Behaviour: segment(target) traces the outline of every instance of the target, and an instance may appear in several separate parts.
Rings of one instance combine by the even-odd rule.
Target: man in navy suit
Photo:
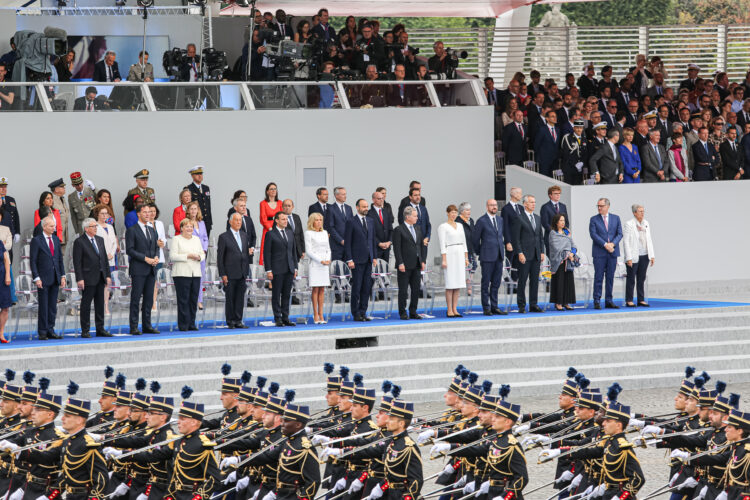
[[[503,220],[498,213],[498,202],[494,199],[489,199],[486,204],[487,212],[477,220],[472,236],[472,243],[478,255],[482,267],[481,288],[481,298],[484,315],[488,316],[495,315],[506,315],[507,313],[498,308],[498,293],[502,278],[504,263],[504,242],[503,238],[504,228]]]
[[[589,227],[590,236],[593,242],[592,249],[592,256],[595,270],[593,298],[595,309],[600,309],[600,302],[602,287],[602,283],[606,275],[605,308],[620,309],[614,304],[612,295],[614,275],[617,263],[617,258],[620,254],[619,243],[623,236],[620,219],[617,215],[609,214],[610,201],[606,198],[600,198],[597,203],[598,215],[591,217]]]
[[[431,234],[431,225],[428,212],[421,197],[421,188],[413,187],[409,191],[409,202],[403,208],[410,206],[416,210],[418,218],[416,225],[419,226],[422,231],[424,246],[427,246],[429,242]],[[401,211],[403,215],[403,209]]]
[[[692,149],[694,165],[693,176],[693,181],[704,181],[715,180],[716,176],[716,167],[718,155],[713,145],[708,140],[709,131],[705,126],[698,129],[698,141],[692,145]]]
[[[416,180],[412,180],[409,185],[409,194],[405,197],[401,199],[399,205],[397,215],[397,219],[399,224],[403,224],[404,220],[403,215],[404,208],[412,205],[411,200],[411,190],[415,188],[419,190],[421,196],[421,183]],[[426,200],[424,197],[420,197],[419,203],[422,207],[426,206]]]
[[[336,42],[336,33],[333,27],[329,26],[329,14],[327,9],[322,8],[317,12],[320,19],[319,24],[312,28],[312,34],[324,42]]]
[[[345,259],[348,266],[352,271],[351,290],[351,310],[354,321],[369,321],[366,315],[369,299],[373,285],[372,276],[372,267],[375,263],[376,259],[375,233],[372,221],[367,215],[369,207],[365,199],[358,199],[356,205],[357,215],[348,219],[346,223],[345,234]]]
[[[564,203],[560,202],[561,192],[560,186],[554,185],[548,188],[548,193],[549,201],[543,205],[540,210],[540,217],[543,229],[544,229],[544,241],[548,256],[549,254],[549,236],[551,220],[558,213],[563,214],[565,218],[565,227],[570,228],[570,223],[566,207]]]
[[[561,137],[556,125],[557,116],[555,112],[550,110],[546,115],[547,122],[540,125],[535,137],[534,143],[535,159],[539,167],[539,173],[551,177],[554,170],[559,169],[558,161]]]
[[[117,82],[121,81],[121,76],[119,70],[118,63],[115,61],[116,55],[114,51],[107,51],[103,60],[96,63],[94,67],[93,81],[100,82]]]
[[[251,252],[255,241],[253,233],[253,243],[250,242],[249,235],[243,228],[244,216],[240,210],[231,214],[228,221],[229,226],[226,231],[219,236],[217,252],[217,268],[224,287],[225,297],[225,320],[228,328],[245,328],[243,321],[243,316],[245,301],[246,280],[249,272],[249,266],[253,258]]]
[[[514,121],[504,127],[502,135],[502,145],[506,160],[506,164],[511,165],[516,165],[521,166],[525,158],[528,145],[528,133],[527,129],[523,124],[523,112],[517,109],[514,113]]]
[[[329,194],[327,188],[321,187],[316,190],[317,201],[309,206],[308,211],[308,217],[314,213],[320,213],[324,218],[329,207],[328,200]]]
[[[518,266],[518,278],[517,297],[518,313],[526,313],[526,303],[525,290],[527,279],[529,282],[529,311],[539,313],[544,312],[537,304],[540,266],[544,258],[544,248],[542,226],[540,217],[534,213],[535,206],[535,197],[531,195],[525,195],[522,199],[524,210],[513,225],[513,246],[517,254]]]
[[[393,224],[392,216],[384,207],[385,197],[383,192],[375,191],[372,196],[372,205],[367,215],[371,218],[375,232],[376,252],[376,258],[384,260],[387,264],[390,255],[392,230]]]
[[[503,207],[501,211],[501,215],[503,222],[503,239],[505,243],[506,256],[513,269],[511,272],[511,278],[515,281],[517,278],[517,269],[518,267],[512,242],[512,226],[515,222],[517,217],[522,213],[523,209],[521,202],[523,194],[522,188],[518,187],[512,187],[509,191],[509,201]]]
[[[263,257],[268,279],[272,281],[272,306],[276,327],[295,326],[289,319],[290,298],[293,281],[297,272],[297,263],[294,234],[288,227],[287,215],[279,211],[274,217],[275,227],[267,233],[264,245],[264,253]]]
[[[156,267],[159,262],[157,241],[158,236],[154,228],[148,225],[149,219],[150,207],[140,204],[136,209],[138,222],[126,230],[126,253],[129,259],[129,273],[131,277],[131,289],[129,322],[131,335],[140,335],[141,333],[138,329],[138,310],[141,297],[143,297],[141,310],[142,318],[142,333],[153,334],[160,333],[151,325],[151,313],[153,302],[156,273]]]
[[[56,220],[52,217],[48,217],[42,220],[42,232],[32,239],[30,247],[30,265],[33,279],[38,289],[38,332],[39,340],[58,339],[63,338],[54,332],[57,309],[57,301],[59,286],[66,287],[66,281],[63,263],[63,254],[60,242],[56,234]]]
[[[342,187],[335,187],[334,192],[335,202],[329,205],[329,209],[326,212],[324,220],[324,227],[329,234],[332,260],[343,260],[344,252],[344,244],[345,240],[344,235],[346,222],[353,214],[351,207],[345,203],[347,195],[346,189]]]
[[[78,288],[83,290],[80,306],[80,321],[82,333],[81,338],[89,338],[91,301],[94,300],[95,310],[95,325],[97,337],[109,337],[113,336],[104,329],[104,298],[105,290],[111,280],[111,275],[103,238],[96,235],[98,225],[93,218],[86,218],[82,224],[84,233],[75,240],[73,247],[73,262]]]

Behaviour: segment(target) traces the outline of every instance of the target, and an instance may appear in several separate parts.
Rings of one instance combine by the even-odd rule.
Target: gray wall
[[[328,184],[347,186],[350,204],[361,196],[369,201],[375,187],[382,185],[389,189],[388,199],[396,210],[412,179],[421,180],[433,223],[433,238],[437,238],[437,226],[445,220],[444,207],[467,200],[478,207],[493,193],[493,153],[491,108],[485,107],[456,108],[223,112],[81,113],[14,114],[12,127],[3,129],[4,144],[27,144],[27,148],[6,148],[0,175],[10,177],[9,194],[16,197],[24,229],[30,227],[40,193],[56,178],[65,177],[70,193],[69,174],[76,170],[113,193],[118,223],[122,224],[121,200],[135,183],[133,175],[143,167],[151,171],[150,185],[155,188],[162,221],[168,226],[181,187],[191,182],[188,170],[197,163],[206,166],[205,183],[211,187],[214,217],[222,225],[235,189],[248,191],[248,205],[256,222],[265,184],[270,181],[278,182],[280,196],[295,198],[297,156],[330,155],[334,157],[333,181]],[[297,210],[306,220],[307,208],[315,199],[297,199]],[[431,244],[431,253],[436,253],[437,243]]]

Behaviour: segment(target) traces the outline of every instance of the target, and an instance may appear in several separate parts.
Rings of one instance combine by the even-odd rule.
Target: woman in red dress
[[[175,235],[180,235],[180,224],[182,220],[186,218],[186,208],[188,204],[192,201],[192,195],[190,189],[185,188],[181,192],[179,196],[180,204],[174,209],[173,214],[173,224],[175,231]]]
[[[273,227],[275,214],[282,210],[282,203],[278,197],[277,185],[272,182],[265,187],[265,199],[260,202],[260,222],[263,227],[263,231],[261,240],[261,244],[259,264],[263,266],[263,251],[265,235]]]

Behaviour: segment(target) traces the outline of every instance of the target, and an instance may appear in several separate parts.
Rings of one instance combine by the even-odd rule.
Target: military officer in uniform
[[[120,460],[113,456],[112,463],[114,468],[121,468],[126,476],[120,485],[115,485],[115,493],[109,498],[117,498],[118,493],[124,497],[134,499],[145,492],[150,475],[150,464],[143,464],[136,462],[129,458]],[[123,427],[118,434],[134,438],[146,436],[148,431],[147,412],[149,405],[149,397],[134,391],[130,398],[130,408],[127,426]],[[109,450],[105,449],[105,454]]]
[[[68,203],[70,210],[70,214],[72,225],[76,234],[83,234],[83,228],[82,226],[83,220],[87,218],[96,204],[94,187],[90,181],[84,181],[80,172],[72,172],[70,176],[74,191],[68,195]]]
[[[0,206],[3,210],[4,214],[0,223],[8,227],[13,235],[13,242],[16,243],[20,240],[20,220],[15,199],[11,196],[7,196],[8,177],[0,177]],[[9,252],[12,263],[13,254],[12,249],[5,249]]]
[[[60,214],[60,221],[62,229],[62,237],[60,242],[64,256],[68,239],[68,221],[70,213],[65,200],[65,184],[62,178],[60,178],[48,184],[48,186],[53,195],[53,203],[52,208],[58,210]],[[62,287],[59,292],[62,293]]]
[[[387,429],[391,434],[391,439],[386,447],[383,455],[384,467],[384,481],[374,488],[371,497],[380,489],[383,493],[383,497],[389,500],[413,500],[418,498],[423,484],[423,475],[421,455],[418,446],[408,435],[408,428],[413,417],[414,410],[413,403],[397,399],[391,401],[391,407],[387,424]]]
[[[140,51],[139,54],[139,62],[130,66],[128,74],[127,80],[131,82],[154,82],[154,72],[153,65],[148,62],[149,55],[148,52]]]
[[[198,202],[206,229],[209,235],[212,228],[212,221],[211,202],[210,189],[207,185],[203,184],[203,166],[196,166],[189,170],[190,175],[191,174],[193,182],[184,188],[190,190],[192,197],[192,201],[196,201]]]
[[[114,419],[114,406],[118,393],[118,389],[114,381],[105,380],[98,402],[100,406],[100,410],[91,417],[86,423],[86,428],[97,426],[105,422],[112,422]],[[105,369],[105,379],[109,379],[113,374],[114,370],[108,366]]]
[[[6,384],[2,392],[0,403],[0,409],[3,418],[0,422],[0,434],[4,435],[13,432],[22,430],[27,426],[27,421],[23,419],[19,408],[23,391],[21,386]],[[14,470],[13,456],[6,454],[0,454],[0,491],[8,492],[14,477]]]
[[[574,121],[573,129],[573,133],[568,133],[562,138],[561,145],[561,165],[565,182],[572,185],[580,185],[583,183],[584,175],[587,170],[586,166],[588,158],[587,141],[583,133],[585,122],[580,119]]]
[[[129,190],[123,203],[123,207],[125,207],[125,212],[126,214],[134,208],[132,205],[134,199],[133,196],[137,194],[141,197],[145,204],[153,204],[156,202],[154,189],[148,186],[149,174],[149,170],[145,169],[141,169],[134,175],[137,186]]]
[[[732,409],[727,420],[726,431],[726,439],[730,444],[731,456],[727,464],[723,485],[727,500],[743,500],[747,498],[750,487],[750,444],[746,440],[750,435],[750,413]]]
[[[222,379],[221,390],[221,394],[220,398],[225,411],[219,418],[203,420],[203,427],[210,430],[234,430],[229,428],[231,424],[240,418],[238,411],[238,399],[240,391],[241,383],[239,378],[226,377]]]

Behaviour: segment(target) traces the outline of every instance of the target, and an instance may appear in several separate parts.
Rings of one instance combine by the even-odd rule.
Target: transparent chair
[[[542,296],[546,298],[544,301],[543,310],[548,310],[550,306],[551,288],[551,279],[552,275],[550,261],[548,255],[545,254],[544,261],[540,264],[539,283],[539,290]]]
[[[499,291],[504,295],[504,300],[501,302],[505,304],[505,313],[510,312],[511,307],[518,284],[517,274],[515,278],[512,274],[518,270],[512,267],[511,263],[507,257],[504,260],[504,265],[502,279],[502,284]],[[500,297],[498,297],[498,304],[501,304]]]
[[[216,266],[206,266],[206,278],[203,284],[205,288],[203,296],[203,302],[204,306],[201,321],[201,326],[204,327],[207,321],[212,322],[212,328],[217,328],[220,320],[223,321],[224,319],[223,309],[226,302],[226,298],[221,278],[219,274]],[[212,311],[209,320],[206,320],[206,314],[210,307]]]
[[[350,314],[350,310],[346,303],[351,297],[351,271],[347,265],[342,260],[334,260],[329,266],[329,273],[331,282],[331,286],[328,291],[329,295],[326,299],[328,306],[328,310],[325,318],[328,322],[335,308],[337,297],[341,306],[342,321],[345,321]]]
[[[121,333],[123,324],[129,324],[130,296],[132,286],[130,277],[126,271],[118,270],[113,277],[110,287],[112,294],[109,301],[109,306],[110,312],[108,325],[107,329],[111,331],[113,320],[115,315],[118,311],[124,313],[122,322],[118,324],[118,333]]]
[[[157,284],[157,296],[158,306],[156,318],[156,325],[160,324],[161,315],[162,311],[165,307],[169,307],[173,311],[177,311],[177,301],[176,292],[170,269],[164,267],[157,272],[156,280]],[[174,331],[174,322],[170,320],[169,325],[170,332]]]
[[[372,275],[373,279],[372,295],[370,305],[370,314],[374,313],[376,306],[376,302],[382,302],[384,317],[388,320],[393,310],[394,304],[398,298],[398,286],[393,284],[393,274],[390,270],[388,262],[382,259],[377,259]]]
[[[14,335],[19,332],[19,322],[22,315],[27,315],[29,320],[29,339],[31,340],[36,329],[33,323],[34,319],[38,316],[38,309],[37,288],[33,281],[31,274],[20,274],[15,277],[16,283],[16,292],[17,300],[16,304],[12,309],[15,315]]]
[[[272,302],[272,290],[266,286],[268,282],[264,267],[260,265],[255,264],[250,266],[251,270],[251,276],[248,280],[248,297],[255,305],[256,312],[251,312],[251,316],[254,315],[254,325],[257,327],[261,319],[268,318],[268,314],[269,308]],[[263,304],[263,313],[260,312],[260,305]]]
[[[592,300],[594,277],[594,268],[588,257],[585,253],[578,250],[577,254],[580,260],[580,266],[574,269],[574,281],[578,302],[583,302],[583,308],[587,308]],[[582,296],[579,292],[579,289],[583,291]]]
[[[473,269],[471,265],[466,270],[468,278],[465,297],[465,305],[462,311],[463,315],[473,313],[474,301],[478,299],[480,307],[481,309],[481,277],[477,271],[477,269]]]
[[[439,288],[432,280],[433,269],[427,268],[421,272],[421,289],[424,299],[430,299],[429,306],[425,310],[426,313],[432,315],[434,310],[435,297]]]
[[[312,292],[309,283],[309,260],[305,259],[299,263],[297,275],[293,281],[290,299],[297,298],[299,302],[298,309],[302,314],[296,315],[293,321],[297,323],[304,322],[304,324],[308,324],[312,309]],[[290,312],[293,306],[290,303]]]
[[[64,335],[66,330],[67,322],[69,316],[78,317],[78,326],[73,328],[76,338],[79,334],[80,330],[80,305],[82,297],[81,292],[77,285],[74,272],[68,272],[66,275],[66,286],[63,290],[64,303],[58,304],[58,317],[62,316],[61,334]]]

